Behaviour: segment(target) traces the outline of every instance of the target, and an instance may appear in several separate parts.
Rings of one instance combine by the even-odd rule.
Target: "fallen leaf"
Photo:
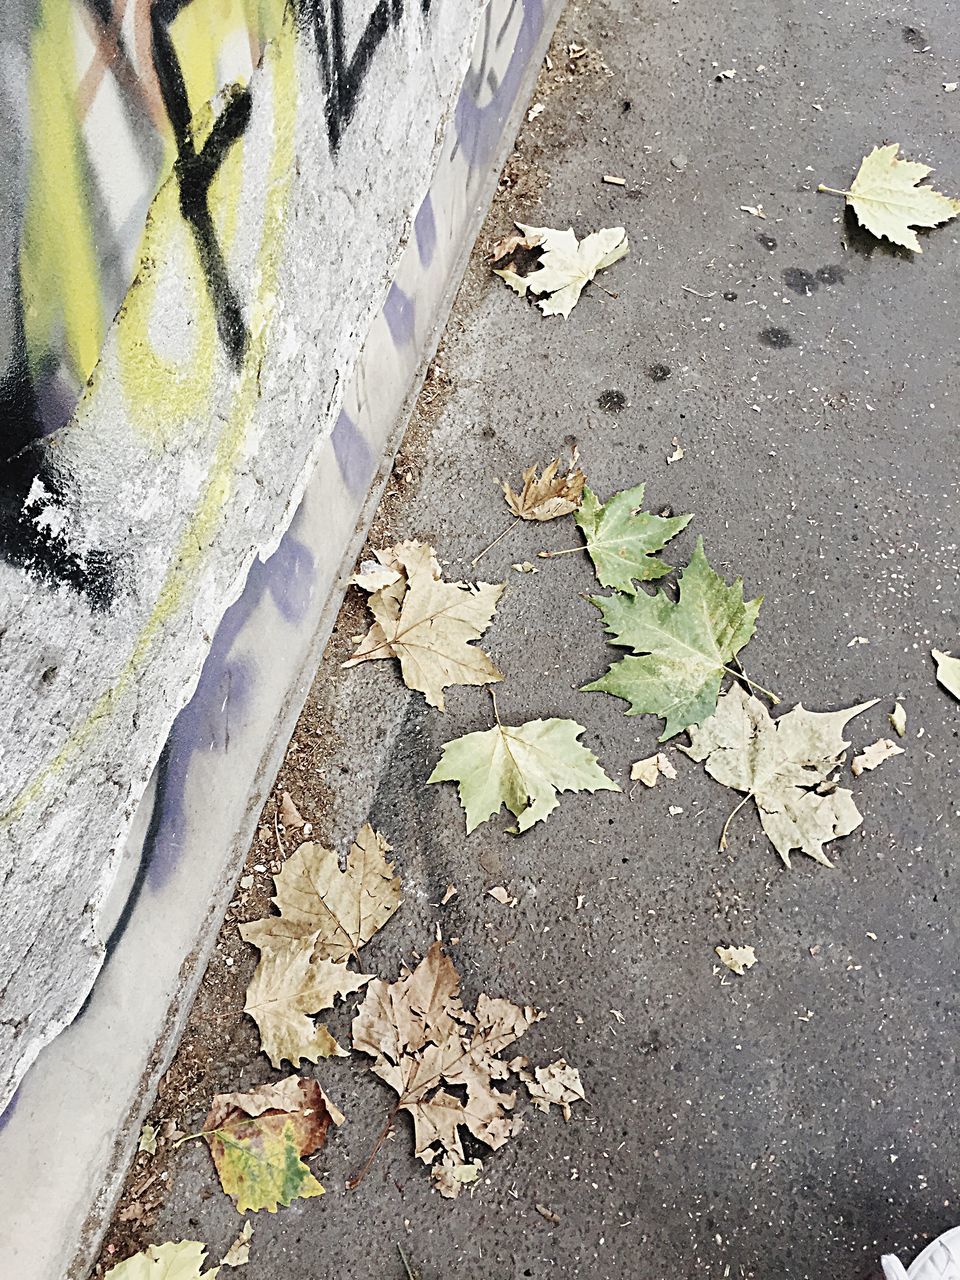
[[[891,725],[899,737],[905,736],[907,722],[905,709],[898,701],[888,718]]]
[[[263,949],[312,939],[312,957],[342,962],[354,956],[395,913],[403,901],[395,864],[388,859],[390,844],[368,824],[362,828],[352,846],[343,872],[336,853],[315,842],[303,843],[286,861],[275,881],[276,893],[272,900],[281,914],[239,925],[239,931],[244,940]]]
[[[509,256],[519,247],[523,244],[525,239],[524,235],[513,232],[495,242],[490,251],[490,258],[493,263]]]
[[[462,1163],[455,1155],[445,1154],[439,1164],[435,1164],[431,1171],[431,1178],[436,1188],[444,1198],[454,1198],[459,1195],[463,1187],[476,1182],[479,1178],[482,1171],[482,1161]]]
[[[403,967],[400,978],[390,985],[378,977],[370,983],[353,1024],[353,1047],[375,1059],[372,1069],[399,1097],[394,1110],[407,1112],[413,1118],[416,1156],[438,1170],[435,1183],[443,1196],[456,1197],[466,1179],[454,1171],[465,1163],[460,1130],[464,1129],[495,1151],[521,1129],[520,1119],[512,1115],[517,1095],[494,1088],[494,1082],[508,1080],[511,1066],[497,1056],[543,1016],[537,1010],[481,994],[472,1015],[462,1007],[459,974],[436,941],[413,971]]]
[[[936,676],[939,683],[955,697],[960,698],[960,659],[942,651],[935,649],[931,651],[937,665]]]
[[[723,965],[736,974],[742,976],[746,970],[754,966],[758,962],[753,946],[728,947],[718,946],[715,950]]]
[[[680,816],[683,812],[683,808],[675,805],[671,805],[668,809],[669,816]]]
[[[285,829],[294,829],[301,828],[305,825],[305,821],[301,815],[288,792],[284,791],[282,795],[282,800],[280,810],[280,820]]]
[[[166,1243],[159,1245],[152,1245],[113,1267],[106,1273],[105,1280],[212,1280],[220,1273],[218,1268],[202,1272],[208,1246],[196,1241],[183,1241],[178,1243]]]
[[[292,1075],[276,1084],[263,1085],[250,1092],[215,1095],[201,1133],[209,1147],[224,1191],[233,1199],[240,1214],[247,1210],[275,1212],[279,1204],[288,1205],[295,1199],[321,1196],[324,1190],[300,1157],[311,1154],[323,1145],[330,1123],[340,1124],[344,1116],[330,1103],[316,1081]]]
[[[442,906],[446,905],[458,892],[457,888],[452,884],[448,884],[445,892],[439,904]]]
[[[889,739],[883,738],[870,745],[860,754],[854,757],[851,766],[851,771],[854,776],[859,776],[865,771],[873,770],[886,760],[896,755],[903,754],[904,750]]]
[[[558,475],[561,461],[557,458],[547,465],[541,477],[537,478],[537,464],[533,464],[522,473],[523,485],[518,495],[507,481],[502,482],[505,500],[512,513],[522,520],[543,522],[569,514],[577,509],[581,502],[584,488],[585,476],[579,466]]]
[[[868,638],[860,636],[855,636],[848,642],[846,647],[851,648],[860,645],[868,645],[870,642]]]
[[[400,661],[401,673],[407,687],[422,692],[429,704],[444,711],[443,689],[452,684],[474,685],[492,683],[503,678],[488,656],[470,642],[479,639],[489,625],[504,586],[482,583],[475,586],[444,581],[432,547],[415,542],[406,542],[381,552],[389,568],[399,567],[403,574],[399,580],[371,594],[368,602],[375,621],[351,658],[341,665],[347,668],[369,660],[395,657]]]
[[[314,1063],[329,1056],[347,1056],[327,1028],[314,1022],[312,1015],[333,1007],[338,997],[343,997],[363,987],[373,975],[354,972],[344,963],[314,956],[315,935],[303,939],[266,947],[247,990],[244,1011],[257,1023],[262,1049],[277,1069],[285,1058],[296,1068],[304,1058]]]
[[[427,782],[457,781],[460,800],[466,814],[467,835],[505,806],[518,820],[517,829],[521,833],[548,816],[558,804],[558,792],[569,791],[621,790],[600,768],[596,757],[577,740],[585,728],[570,719],[533,720],[515,728],[499,724],[486,731],[474,732],[444,744],[441,758]]]
[[[511,902],[511,896],[504,886],[495,886],[487,891],[488,895],[492,897],[500,903],[506,905]]]
[[[559,1107],[566,1121],[570,1120],[570,1110],[572,1103],[586,1099],[578,1069],[569,1066],[563,1058],[547,1066],[537,1068],[532,1072],[521,1068],[518,1073],[537,1108],[546,1113],[552,1104]]]
[[[148,1123],[143,1125],[138,1145],[138,1151],[152,1155],[156,1154],[157,1148],[157,1130]]]
[[[678,437],[674,436],[672,441],[674,448],[674,452],[666,458],[667,465],[680,461],[685,455],[685,451],[681,446]]]
[[[912,227],[935,227],[960,215],[960,200],[949,198],[930,187],[917,185],[932,172],[932,168],[924,164],[898,159],[899,143],[885,146],[877,146],[865,157],[849,191],[844,191],[820,185],[817,190],[844,196],[848,205],[852,206],[860,223],[876,237],[887,239],[918,254],[923,251]]]
[[[546,1206],[538,1202],[535,1207],[540,1216],[552,1224],[559,1225],[561,1221],[560,1217]]]
[[[539,571],[531,562],[527,561],[520,563],[514,563],[511,567],[516,571],[520,573],[535,573]]]
[[[943,82],[943,90],[948,93],[956,92],[959,87],[960,89],[960,82]]]
[[[640,780],[645,786],[653,788],[661,775],[669,779],[675,779],[677,775],[676,770],[665,753],[659,752],[652,756],[634,763],[631,768],[630,778],[634,781]]]
[[[585,537],[588,553],[593,563],[598,581],[604,586],[628,593],[636,592],[635,580],[641,582],[657,579],[671,572],[671,567],[652,555],[659,551],[689,523],[691,515],[665,518],[642,511],[645,485],[641,484],[616,494],[603,505],[589,487],[585,488],[581,506],[574,519]]]
[[[590,598],[600,610],[613,644],[633,649],[635,655],[615,663],[602,678],[583,687],[587,691],[604,691],[629,702],[628,715],[651,713],[663,717],[666,723],[660,741],[669,739],[686,727],[703,723],[715,710],[722,679],[728,664],[753,635],[762,597],[744,603],[742,579],[728,586],[707,563],[700,538],[689,565],[679,575],[679,600],[675,603],[662,589],[652,597],[644,593]]]
[[[751,798],[755,799],[764,831],[788,868],[791,850],[799,849],[824,866],[833,866],[823,849],[823,844],[851,833],[863,821],[849,790],[837,787],[834,776],[849,745],[841,735],[848,721],[876,703],[868,702],[833,713],[809,712],[800,704],[774,721],[762,704],[735,684],[720,698],[715,714],[698,729],[690,728],[691,747],[680,749],[704,765],[715,780],[747,794],[725,823],[719,846],[724,849],[730,820]]]
[[[540,299],[538,305],[545,316],[559,314],[567,318],[579,299],[585,285],[592,280],[598,271],[608,268],[629,252],[628,240],[623,227],[606,229],[592,233],[579,243],[571,227],[566,230],[533,227],[517,223],[524,237],[517,247],[528,249],[542,248],[543,252],[534,271],[522,277],[510,268],[495,270],[496,274],[522,297],[529,291],[539,295],[551,295]]]
[[[230,1247],[221,1261],[221,1265],[236,1267],[247,1265],[249,1261],[250,1243],[253,1229],[251,1221],[247,1219],[239,1235]]]

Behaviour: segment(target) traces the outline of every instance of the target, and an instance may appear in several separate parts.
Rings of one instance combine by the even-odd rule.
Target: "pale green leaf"
[[[934,649],[932,653],[937,665],[936,677],[939,683],[955,697],[960,698],[960,659],[954,657],[947,653]]]
[[[250,1243],[253,1231],[252,1222],[247,1218],[240,1233],[221,1260],[221,1265],[228,1266],[235,1268],[249,1264]]]
[[[631,648],[635,655],[614,664],[604,677],[583,687],[588,691],[605,691],[630,703],[627,715],[650,713],[663,717],[666,723],[661,742],[691,725],[701,724],[713,713],[726,666],[753,635],[762,597],[744,603],[742,579],[728,585],[709,567],[700,538],[689,564],[679,578],[679,600],[675,603],[662,589],[653,596],[642,593],[591,598],[600,611],[614,644]]]
[[[641,484],[616,494],[603,505],[589,487],[585,487],[580,508],[575,514],[575,520],[584,535],[600,584],[629,594],[636,591],[635,581],[651,581],[670,573],[672,568],[652,554],[659,551],[690,522],[691,515],[665,518],[641,511],[645,486]]]
[[[585,728],[571,720],[555,719],[531,721],[517,727],[498,725],[486,731],[471,733],[445,744],[441,758],[427,782],[457,781],[460,799],[465,810],[468,834],[505,806],[518,818],[518,831],[523,832],[548,815],[557,805],[559,791],[621,790],[601,769],[596,757],[577,740]]]
[[[593,279],[597,272],[610,266],[628,253],[628,240],[623,227],[605,229],[592,233],[579,242],[572,229],[563,230],[528,226],[517,223],[525,238],[520,244],[527,249],[542,248],[543,252],[534,271],[523,277],[508,267],[494,272],[522,297],[528,291],[542,296],[538,304],[545,317],[557,314],[568,317],[587,283]]]
[[[943,195],[931,187],[918,185],[933,171],[928,165],[898,159],[899,144],[875,147],[863,160],[849,191],[838,191],[821,185],[820,190],[845,196],[848,204],[852,206],[860,223],[876,237],[883,237],[918,254],[923,251],[912,227],[933,227],[955,218],[960,212],[960,201]]]
[[[863,820],[849,790],[837,787],[835,777],[849,743],[842,738],[846,722],[875,704],[871,701],[833,713],[809,712],[800,704],[774,721],[761,702],[734,685],[720,699],[715,714],[699,728],[690,728],[691,746],[682,749],[696,761],[704,762],[708,773],[722,784],[747,794],[734,813],[752,798],[756,803],[763,829],[788,868],[792,850],[800,850],[824,866],[833,866],[822,846],[855,830]],[[721,834],[720,847],[725,848],[729,818]]]
[[[201,1270],[204,1264],[207,1246],[197,1241],[184,1241],[151,1246],[111,1268],[103,1280],[212,1280],[219,1274],[219,1267],[206,1272]]]

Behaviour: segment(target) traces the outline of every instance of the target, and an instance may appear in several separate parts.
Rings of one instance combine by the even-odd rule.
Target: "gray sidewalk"
[[[407,903],[364,954],[383,977],[427,948],[439,920],[471,1000],[482,990],[546,1010],[520,1048],[538,1062],[562,1055],[580,1068],[588,1099],[568,1123],[527,1109],[525,1131],[488,1159],[478,1188],[450,1204],[433,1193],[402,1124],[356,1192],[343,1190],[384,1120],[390,1098],[362,1058],[322,1063],[315,1074],[349,1118],[315,1162],[328,1194],[255,1219],[248,1280],[403,1277],[396,1241],[427,1280],[443,1277],[866,1280],[890,1248],[906,1258],[957,1219],[957,1118],[956,769],[960,708],[935,682],[929,650],[958,644],[956,350],[960,248],[955,223],[924,238],[919,259],[869,241],[815,185],[845,185],[870,147],[888,139],[936,167],[942,190],[960,190],[960,95],[943,95],[960,61],[960,35],[931,0],[883,14],[857,0],[832,15],[810,4],[746,1],[722,17],[703,0],[647,7],[620,0],[569,8],[534,100],[544,103],[510,160],[370,540],[375,547],[409,536],[432,542],[449,577],[509,582],[484,646],[507,676],[497,693],[503,721],[569,715],[625,794],[565,796],[551,818],[517,840],[497,818],[467,838],[453,787],[424,786],[444,741],[490,724],[489,699],[480,689],[451,688],[442,717],[404,688],[392,663],[340,671],[366,610],[350,592],[279,780],[322,839],[342,849],[368,818],[394,845]],[[587,594],[595,584],[584,556],[537,562],[536,550],[574,545],[571,522],[518,527],[471,571],[470,561],[509,521],[495,480],[552,456],[573,433],[591,484],[602,496],[645,480],[649,509],[697,513],[674,552],[683,561],[700,530],[716,570],[765,598],[747,669],[792,704],[822,711],[880,698],[851,729],[857,749],[886,734],[895,696],[908,710],[906,754],[855,782],[864,825],[835,846],[835,871],[798,856],[785,871],[748,809],[737,818],[726,854],[716,849],[730,794],[678,755],[679,778],[647,792],[627,781],[631,762],[656,750],[657,722],[623,717],[617,700],[577,691],[613,658]],[[271,802],[247,866],[255,884],[231,913],[154,1116],[197,1128],[213,1093],[276,1079],[239,1010],[255,958],[234,927],[266,907],[277,839]],[[490,274],[487,253],[515,218],[545,226],[626,226],[632,253],[585,293],[569,320],[543,318]],[[241,1226],[204,1150],[191,1146],[136,1167],[106,1264],[151,1241],[197,1237],[219,1257]],[[760,963],[742,978],[717,974],[714,946],[752,944]],[[501,907],[485,891],[504,884],[520,903]],[[540,571],[520,576],[509,565],[527,559]],[[342,1041],[348,1015],[329,1019]]]

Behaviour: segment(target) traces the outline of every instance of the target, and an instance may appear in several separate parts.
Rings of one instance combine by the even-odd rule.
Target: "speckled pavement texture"
[[[428,945],[439,920],[472,999],[480,990],[538,1004],[549,1016],[525,1037],[524,1051],[540,1062],[562,1054],[580,1067],[589,1099],[567,1124],[525,1108],[526,1131],[485,1162],[483,1182],[452,1204],[433,1194],[403,1126],[355,1193],[343,1189],[387,1113],[388,1094],[360,1060],[322,1064],[316,1073],[350,1118],[316,1162],[329,1194],[256,1221],[247,1280],[404,1280],[397,1240],[424,1280],[589,1277],[593,1280],[867,1280],[890,1250],[905,1261],[959,1219],[957,1068],[957,773],[960,706],[936,685],[929,649],[960,647],[956,400],[960,231],[952,225],[925,236],[919,259],[869,241],[816,184],[846,185],[870,146],[888,139],[934,166],[943,189],[960,192],[960,96],[942,92],[960,64],[956,6],[741,2],[600,0],[567,12],[554,53],[556,72],[570,42],[598,51],[612,75],[595,66],[543,98],[544,110],[526,128],[477,252],[507,230],[510,217],[583,231],[623,223],[633,251],[586,294],[569,320],[545,319],[490,275],[481,257],[472,264],[440,355],[451,388],[433,425],[409,445],[379,533],[432,540],[449,575],[511,583],[485,646],[509,677],[497,690],[502,719],[573,716],[625,794],[565,797],[554,815],[518,840],[496,819],[467,839],[453,787],[424,786],[444,740],[490,724],[489,699],[481,690],[451,689],[443,717],[404,690],[391,663],[339,671],[363,616],[349,599],[281,778],[324,838],[342,845],[369,816],[395,845],[408,903],[364,956],[385,976]],[[551,455],[571,433],[600,495],[646,480],[649,507],[697,514],[671,551],[686,557],[699,531],[718,570],[766,598],[744,665],[789,704],[824,710],[880,698],[851,728],[856,749],[886,734],[895,697],[907,708],[906,753],[852,783],[865,820],[827,870],[800,856],[787,872],[745,809],[720,854],[718,833],[736,798],[675,752],[679,776],[649,792],[627,782],[630,762],[656,749],[657,723],[624,717],[616,699],[577,692],[614,657],[586,595],[594,584],[583,556],[536,561],[536,550],[574,545],[571,522],[515,528],[472,572],[469,561],[508,523],[495,480]],[[188,1148],[168,1165],[170,1192],[143,1241],[193,1236],[223,1249],[239,1228],[202,1149]],[[274,1078],[249,1026],[229,1017],[202,1081],[207,1093]],[[228,925],[209,980],[248,977],[252,960]],[[742,978],[717,971],[715,946],[752,944],[760,962]],[[163,1114],[202,1120],[198,1093],[182,1115],[168,1093]],[[520,903],[505,908],[485,893],[504,884]],[[527,559],[540,571],[522,576],[509,566]],[[437,907],[448,883],[459,895]]]

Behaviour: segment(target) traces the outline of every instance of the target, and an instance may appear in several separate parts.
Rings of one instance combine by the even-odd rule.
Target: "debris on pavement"
[[[506,503],[513,514],[522,520],[543,522],[567,515],[577,510],[581,503],[584,489],[585,477],[583,471],[575,463],[567,472],[560,472],[561,460],[557,457],[544,468],[542,476],[537,477],[538,464],[534,463],[524,471],[522,477],[523,483],[520,492],[516,493],[506,480],[502,484]]]
[[[495,273],[522,297],[529,291],[541,296],[537,304],[544,316],[559,315],[567,318],[578,301],[584,288],[600,271],[608,268],[625,256],[629,250],[627,235],[623,227],[605,229],[592,233],[579,242],[572,228],[564,230],[518,224],[523,237],[511,251],[543,249],[533,272],[521,276],[511,266],[495,269]]]
[[[907,721],[906,712],[901,703],[897,701],[893,710],[888,717],[890,723],[897,735],[902,738],[905,734]]]
[[[675,779],[677,775],[676,769],[664,752],[658,752],[648,758],[635,762],[631,768],[630,777],[631,781],[641,781],[646,787],[651,788],[655,786],[660,776],[670,779]]]
[[[956,698],[960,698],[960,660],[948,653],[935,649],[931,651],[936,664],[936,677],[939,683]]]
[[[252,1222],[247,1219],[239,1235],[233,1242],[221,1260],[221,1265],[236,1268],[249,1264],[250,1245],[253,1229]]]
[[[757,963],[757,957],[753,946],[717,946],[714,950],[724,966],[739,976],[743,976],[746,971]]]
[[[851,772],[856,778],[864,772],[876,769],[880,764],[894,756],[904,753],[904,749],[887,738],[882,738],[865,748],[863,752],[854,757],[851,764]]]

